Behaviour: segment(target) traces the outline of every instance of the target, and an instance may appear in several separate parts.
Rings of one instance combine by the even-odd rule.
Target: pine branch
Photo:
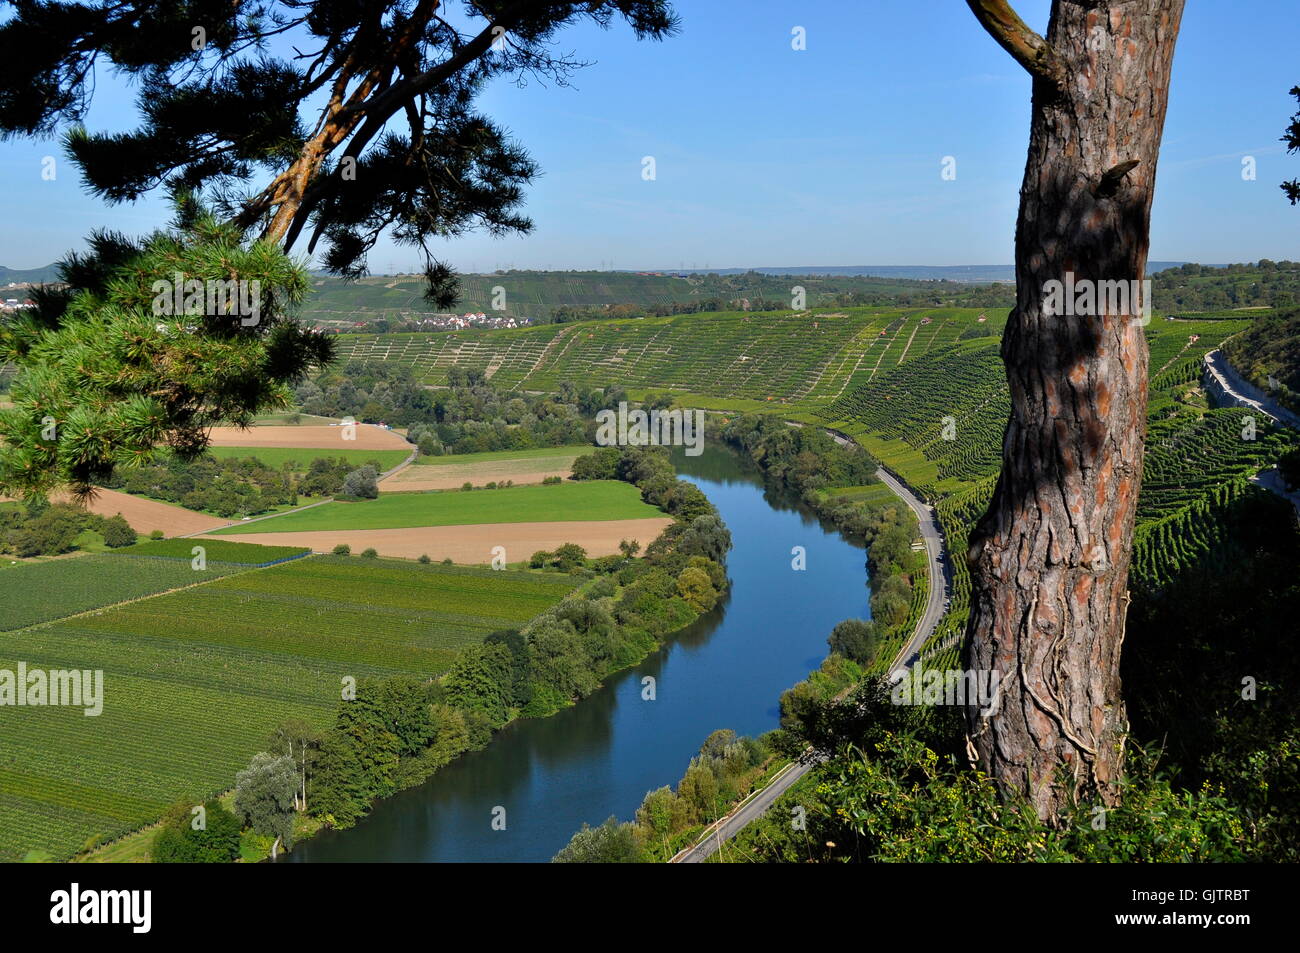
[[[1006,0],[967,0],[968,5],[986,31],[1022,66],[1033,76],[1057,87],[1064,86],[1067,76],[1065,63],[1045,39],[1026,25]]]

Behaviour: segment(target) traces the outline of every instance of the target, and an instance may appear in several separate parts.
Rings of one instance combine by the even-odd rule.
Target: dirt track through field
[[[330,552],[337,544],[349,544],[354,555],[372,547],[382,556],[416,558],[424,554],[437,561],[447,558],[461,564],[485,564],[491,561],[493,547],[505,546],[507,562],[525,561],[537,550],[553,550],[560,545],[571,542],[581,545],[591,557],[616,554],[620,540],[638,540],[643,549],[663,532],[673,521],[667,517],[623,520],[489,524],[368,530],[314,531],[223,535],[221,539],[281,546],[306,546],[318,552]]]
[[[370,425],[358,424],[353,428],[355,439],[344,439],[346,427],[338,426],[260,426],[245,430],[233,427],[213,427],[210,434],[211,443],[216,446],[255,447],[272,447],[326,449],[332,448],[369,450],[388,449],[413,450],[413,446],[397,433]]]

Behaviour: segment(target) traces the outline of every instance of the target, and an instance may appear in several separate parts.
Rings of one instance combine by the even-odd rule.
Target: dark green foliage
[[[374,466],[367,465],[347,474],[340,491],[340,497],[347,499],[376,499],[379,494],[377,479],[378,475]]]
[[[494,727],[504,724],[514,700],[515,662],[510,647],[499,643],[466,646],[443,678],[447,703],[466,712],[482,713]]]
[[[566,543],[557,548],[551,555],[551,564],[564,572],[570,572],[585,565],[586,559],[586,552],[584,548],[576,544]]]
[[[1287,488],[1292,491],[1300,490],[1300,447],[1282,456],[1279,460],[1277,466]]]
[[[869,665],[875,658],[879,640],[879,630],[876,622],[857,619],[850,619],[837,624],[827,641],[831,651],[864,665]]]
[[[0,551],[11,552],[20,557],[62,554],[76,549],[76,538],[87,529],[103,532],[107,520],[82,508],[68,504],[37,504],[25,507],[0,508]],[[136,541],[133,532],[130,542]]]
[[[239,857],[241,825],[238,818],[214,799],[203,803],[202,822],[187,803],[178,805],[169,812],[153,842],[151,850],[151,860],[156,863],[231,863]]]
[[[367,253],[385,231],[399,243],[419,247],[481,226],[496,235],[530,230],[531,223],[517,211],[536,168],[522,148],[474,107],[476,94],[490,77],[528,72],[563,85],[580,61],[554,51],[556,36],[565,26],[588,21],[604,26],[621,16],[640,38],[664,38],[676,31],[675,13],[663,0],[628,0],[552,5],[466,6],[451,27],[437,4],[250,3],[191,0],[54,2],[22,4],[0,29],[0,134],[42,136],[67,128],[66,145],[91,191],[113,202],[135,200],[157,188],[202,191],[244,225],[260,224],[289,246],[302,237],[311,251],[322,237],[328,270],[348,278],[365,274]],[[138,89],[139,128],[125,132],[93,133],[82,128],[99,70],[125,73]],[[454,277],[446,266],[428,257],[426,297],[443,310],[456,299]],[[307,53],[282,58],[267,39],[288,30]],[[321,90],[347,90],[345,116]],[[495,43],[496,31],[510,35],[510,43]]]
[[[244,243],[241,232],[196,213],[181,231],[155,234],[137,244],[107,233],[93,236],[88,257],[70,256],[60,267],[69,286],[65,294],[41,296],[36,309],[0,323],[0,358],[19,366],[10,394],[16,406],[0,412],[0,489],[33,496],[67,483],[80,492],[109,476],[116,466],[148,463],[163,445],[189,460],[206,448],[208,427],[218,423],[249,424],[257,412],[283,406],[308,367],[332,359],[331,342],[294,324],[289,312],[306,291],[306,272],[270,244]],[[259,281],[256,320],[221,312],[157,315],[155,281],[172,282],[177,272],[190,280]]]
[[[295,502],[296,493],[325,496],[337,492],[349,467],[344,460],[315,459],[301,479],[263,464],[251,454],[243,459],[205,457],[187,462],[172,458],[129,469],[119,469],[99,483],[107,488],[178,504],[193,510],[210,512],[225,518],[254,515]]]
[[[388,727],[384,714],[369,688],[373,684],[364,680],[357,685],[356,699],[341,701],[334,728],[327,732],[321,741],[319,765],[309,786],[308,805],[315,814],[332,817],[338,827],[351,826],[365,814],[374,799],[387,796],[395,790],[394,778],[402,742]]]
[[[101,531],[106,545],[112,548],[118,548],[132,545],[136,542],[137,534],[120,514],[118,514],[105,520],[103,527]]]
[[[1300,663],[1286,645],[1300,612],[1300,541],[1294,528],[1294,509],[1286,502],[1256,489],[1227,506],[1215,547],[1200,564],[1187,567],[1157,592],[1137,591],[1130,611],[1122,674],[1134,735],[1162,742],[1164,766],[1187,791],[1208,784],[1220,788],[1241,813],[1253,837],[1256,859],[1293,862],[1300,858],[1292,832],[1300,823],[1300,725],[1294,700],[1300,690]]]
[[[575,398],[568,401],[560,395],[523,394],[496,389],[480,372],[451,369],[449,388],[430,391],[407,365],[377,361],[350,360],[340,367],[329,367],[297,387],[296,398],[303,411],[324,416],[352,417],[363,422],[408,426],[408,439],[416,443],[423,455],[440,455],[588,444],[587,409]]]
[[[750,415],[733,418],[722,431],[724,439],[741,449],[762,469],[766,478],[775,484],[801,493],[818,488],[857,486],[874,483],[879,463],[857,445],[842,446],[818,427],[791,427],[777,417],[769,415]]]
[[[593,453],[576,458],[572,466],[571,477],[576,480],[606,480],[619,478],[619,464],[621,451],[614,447],[599,448]]]
[[[1058,830],[1041,825],[1033,811],[1000,794],[985,777],[970,770],[965,762],[963,725],[955,708],[930,708],[892,704],[888,683],[873,678],[842,705],[808,704],[797,727],[803,740],[827,756],[808,777],[777,803],[765,818],[745,829],[735,848],[753,860],[851,862],[890,861],[1227,861],[1243,859],[1242,824],[1218,792],[1182,793],[1155,776],[1150,762],[1139,749],[1132,752],[1122,806],[1105,811],[1104,826],[1098,826],[1093,803],[1080,802]],[[789,824],[790,808],[797,804],[806,810],[806,829]]]

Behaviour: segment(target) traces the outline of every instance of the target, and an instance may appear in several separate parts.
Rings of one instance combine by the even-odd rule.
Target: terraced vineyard
[[[984,339],[945,346],[917,357],[833,403],[818,414],[830,426],[852,436],[867,438],[868,448],[880,453],[880,441],[893,441],[911,450],[915,465],[902,473],[914,486],[936,497],[941,480],[971,481],[996,473],[1000,465],[1000,439],[1010,408],[996,339]]]
[[[517,330],[419,334],[339,335],[340,357],[390,361],[413,365],[428,383],[444,384],[451,366],[485,371],[498,386],[552,391],[565,381],[588,387],[616,385],[635,390],[670,390],[684,394],[787,404],[812,404],[830,400],[898,366],[956,342],[961,334],[986,323],[993,329],[1005,320],[971,309],[910,310],[853,308],[840,311],[721,313],[555,325]]]
[[[473,330],[460,332],[342,335],[337,336],[339,360],[357,359],[400,363],[413,367],[428,384],[445,384],[451,367],[483,372],[499,386],[516,387],[548,355],[552,345],[558,343],[562,335],[574,329],[576,325],[546,325],[541,327],[492,331]]]
[[[927,664],[955,663],[969,608],[970,580],[964,557],[971,529],[991,499],[1001,458],[1001,437],[1010,406],[996,339],[963,340],[959,337],[895,364],[885,359],[878,374],[815,412],[812,419],[852,436],[934,502],[951,553],[954,584],[952,608],[926,645]],[[1236,320],[1156,321],[1146,329],[1150,352],[1150,418],[1143,490],[1140,499],[1133,560],[1133,585],[1154,588],[1168,582],[1177,571],[1206,557],[1223,537],[1223,520],[1230,504],[1248,489],[1247,478],[1270,464],[1298,440],[1294,433],[1269,427],[1267,420],[1240,409],[1206,409],[1198,395],[1184,394],[1200,379],[1203,355],[1249,324],[1238,316]],[[901,323],[889,336],[895,342],[907,333]],[[893,342],[886,354],[900,353]]]
[[[428,676],[445,669],[457,648],[501,628],[516,626],[558,601],[572,586],[566,577],[329,557],[297,560],[62,622],[0,634],[0,666],[104,671],[103,712],[87,718],[81,708],[31,707],[6,709],[0,750],[0,862],[27,856],[61,858],[154,821],[174,801],[203,797],[225,789],[278,723],[295,716],[323,726],[333,714],[344,675],[409,673]],[[168,566],[171,560],[107,556],[122,563]]]

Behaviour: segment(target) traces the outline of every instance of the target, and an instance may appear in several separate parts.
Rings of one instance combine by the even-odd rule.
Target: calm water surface
[[[722,727],[754,736],[777,726],[779,694],[821,664],[830,630],[843,618],[868,616],[864,551],[804,511],[764,489],[760,478],[730,451],[714,447],[698,457],[673,456],[680,475],[698,485],[719,509],[734,538],[727,564],[733,587],[726,601],[639,665],[613,676],[595,695],[549,718],[519,721],[500,731],[486,749],[461,756],[420,786],[378,803],[370,816],[350,830],[325,832],[303,844],[285,859],[289,862],[454,862],[547,862],[584,822],[596,825],[611,815],[629,820],[648,790],[677,782],[708,733]],[[791,549],[798,545],[806,549],[807,571],[793,572]],[[642,678],[656,678],[657,699],[642,701]],[[506,831],[492,830],[493,808],[506,808]]]

